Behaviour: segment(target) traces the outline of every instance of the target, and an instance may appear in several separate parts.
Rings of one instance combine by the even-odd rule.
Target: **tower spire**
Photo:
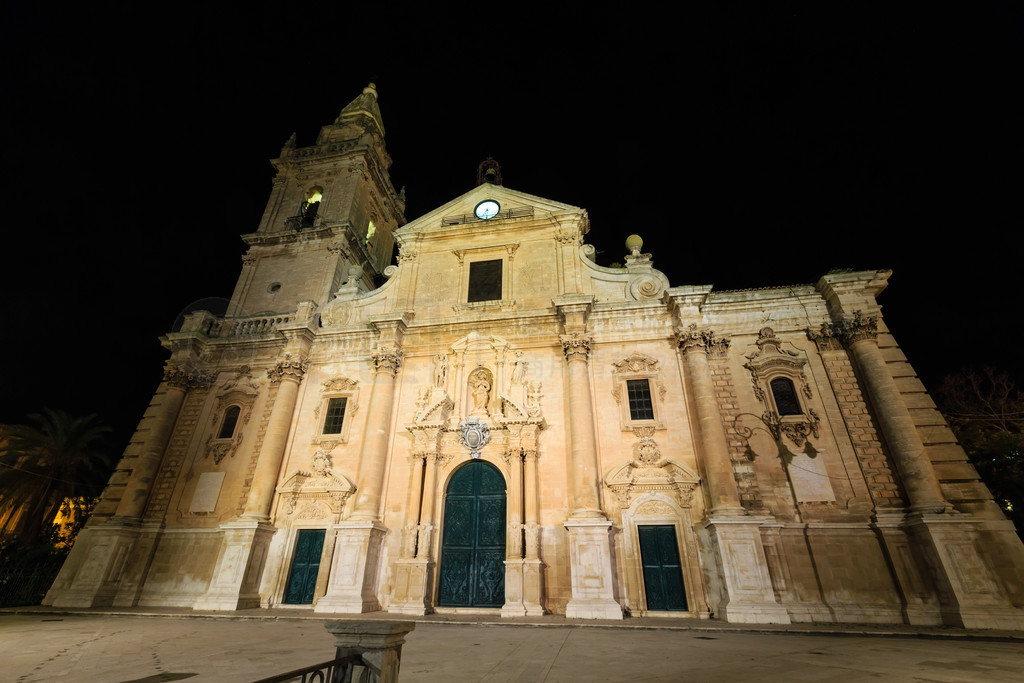
[[[338,126],[350,123],[359,123],[365,127],[368,119],[375,125],[381,135],[384,136],[384,129],[378,104],[376,86],[371,82],[363,89],[361,94],[344,107],[333,124]]]

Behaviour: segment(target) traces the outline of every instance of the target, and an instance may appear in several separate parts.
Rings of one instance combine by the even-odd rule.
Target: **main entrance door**
[[[287,582],[283,602],[287,604],[312,604],[325,536],[325,529],[301,529],[298,533],[294,555]]]
[[[644,525],[638,527],[647,609],[659,611],[687,611],[687,605],[675,527],[671,525]]]
[[[446,492],[438,604],[442,606],[465,607],[501,607],[504,603],[504,576],[506,509],[506,483],[499,470],[487,462],[476,460],[465,464],[453,475]]]

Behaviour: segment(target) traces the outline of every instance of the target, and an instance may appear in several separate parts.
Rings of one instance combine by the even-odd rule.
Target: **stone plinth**
[[[785,608],[776,602],[760,534],[760,520],[745,517],[710,518],[704,525],[718,566],[722,592],[716,612],[717,616],[731,623],[790,623],[790,618]]]
[[[566,607],[566,618],[605,619],[623,619],[623,608],[614,598],[610,532],[611,522],[606,520],[589,521],[568,521],[564,523],[569,535],[572,596]]]
[[[380,610],[380,604],[376,593],[382,547],[386,528],[375,523],[347,522],[335,526],[336,533],[335,546],[327,592],[316,604],[314,611],[323,612],[362,613]]]
[[[268,524],[248,521],[228,522],[221,527],[224,537],[216,568],[207,593],[195,602],[193,608],[197,610],[234,610],[260,607],[259,589],[270,541],[276,529]]]
[[[403,559],[396,561],[394,567],[394,596],[387,611],[400,614],[419,615],[425,615],[431,612],[429,593],[435,566],[431,560],[412,559]]]

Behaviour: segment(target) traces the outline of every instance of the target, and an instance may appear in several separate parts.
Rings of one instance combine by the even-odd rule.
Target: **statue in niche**
[[[442,389],[446,386],[448,370],[448,359],[446,354],[437,354],[434,358],[434,363],[433,386]]]
[[[515,385],[523,384],[525,379],[526,371],[526,361],[523,360],[523,351],[515,351],[515,359],[512,364],[511,383]]]
[[[485,368],[479,367],[470,375],[470,385],[473,404],[471,415],[489,415],[488,408],[491,386],[491,375]]]

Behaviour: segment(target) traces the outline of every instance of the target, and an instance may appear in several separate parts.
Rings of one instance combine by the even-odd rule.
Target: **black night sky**
[[[600,264],[621,260],[626,236],[636,232],[672,284],[714,284],[717,290],[812,283],[832,268],[892,268],[890,287],[881,297],[887,321],[926,385],[961,366],[995,364],[1024,376],[1019,337],[1020,205],[1023,140],[1020,100],[1023,9],[1011,1],[953,8],[897,3],[702,3],[699,12],[663,3],[565,2],[532,11],[517,3],[386,3],[296,5],[262,2],[189,10],[165,4],[143,16],[135,3],[115,2],[59,10],[9,2],[0,12],[4,235],[1,424],[47,407],[99,415],[114,427],[120,450],[157,386],[166,354],[157,341],[184,309],[205,298],[230,298],[244,246],[238,235],[254,231],[270,192],[270,163],[293,130],[306,146],[369,81],[377,83],[395,187],[406,187],[409,221],[473,188],[477,164],[489,155],[500,161],[506,187],[587,208]]]

